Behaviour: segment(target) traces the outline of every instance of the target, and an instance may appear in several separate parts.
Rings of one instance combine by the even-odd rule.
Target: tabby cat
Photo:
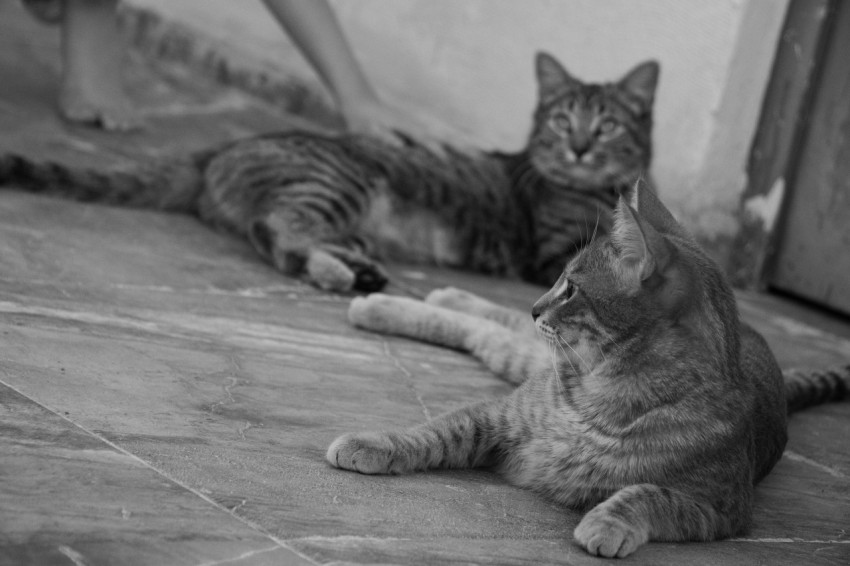
[[[286,274],[303,276],[324,289],[343,291],[353,289],[369,291],[381,289],[388,279],[378,260],[389,258],[461,267],[551,284],[568,256],[595,231],[608,232],[618,192],[647,170],[651,155],[652,105],[659,71],[656,62],[642,63],[615,84],[586,84],[573,77],[552,57],[541,52],[536,59],[539,100],[526,150],[514,154],[461,151],[447,147],[439,154],[405,137],[401,147],[359,135],[328,136],[302,131],[254,137],[191,156],[106,173],[30,161],[17,156],[0,154],[0,183],[15,184],[34,191],[56,193],[81,200],[192,212],[208,223],[247,237],[261,255]]]
[[[455,289],[437,290],[424,301],[378,294],[353,299],[348,316],[355,325],[376,331],[402,335],[472,352],[494,371],[519,387],[508,397],[476,403],[405,431],[346,434],[333,442],[326,455],[330,464],[367,474],[399,473],[438,468],[495,467],[512,483],[541,492],[561,504],[588,511],[574,532],[575,540],[591,554],[609,557],[629,555],[648,540],[678,541],[715,539],[743,533],[751,522],[754,485],[772,469],[786,446],[786,411],[844,396],[850,387],[850,365],[827,373],[783,375],[763,338],[739,319],[734,296],[721,270],[701,250],[652,192],[641,188],[618,202],[612,234],[595,238],[569,262],[555,285],[534,304],[530,318]],[[532,329],[546,340],[536,340]]]

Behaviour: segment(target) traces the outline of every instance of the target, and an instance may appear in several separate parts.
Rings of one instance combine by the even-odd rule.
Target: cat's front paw
[[[405,322],[413,310],[420,308],[422,303],[416,300],[379,293],[374,293],[364,297],[355,297],[351,302],[348,313],[349,321],[355,326],[376,332],[391,334],[404,334],[407,326]]]
[[[582,520],[575,530],[574,535],[577,542],[591,555],[622,558],[632,553],[648,541],[648,533],[645,529],[635,526],[603,509],[597,507],[589,512]]]
[[[329,448],[326,457],[329,463],[338,468],[354,471],[365,474],[382,474],[393,473],[393,457],[394,449],[391,441],[384,433],[356,433],[343,435],[335,440]]]

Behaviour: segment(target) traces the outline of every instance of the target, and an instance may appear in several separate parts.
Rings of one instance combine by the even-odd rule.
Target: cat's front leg
[[[723,516],[708,502],[695,495],[651,484],[640,484],[625,487],[587,513],[576,528],[574,534],[576,541],[591,554],[606,557],[625,557],[650,540],[681,541],[706,541],[734,534],[737,521]],[[740,517],[744,522],[748,517]]]
[[[491,416],[500,401],[489,401],[469,406],[454,412],[443,415],[425,424],[402,431],[350,433],[337,438],[329,447],[326,458],[330,464],[338,468],[366,474],[399,474],[420,470],[444,468],[468,468],[492,464],[491,460],[498,438]]]
[[[482,326],[495,325],[491,322],[462,313],[458,313],[414,299],[375,293],[364,297],[357,297],[352,300],[348,313],[349,321],[354,325],[371,331],[402,336],[457,349],[468,349],[466,343],[469,335],[479,330]]]
[[[498,376],[515,385],[522,383],[529,375],[535,375],[551,370],[550,357],[545,345],[535,337],[513,331],[495,322],[412,299],[381,294],[373,294],[366,297],[358,297],[353,300],[349,309],[349,321],[356,326],[377,332],[403,336],[469,352],[481,361]]]
[[[427,303],[493,321],[511,330],[534,334],[535,328],[529,311],[525,312],[501,306],[473,293],[453,287],[446,287],[431,291],[424,300]]]

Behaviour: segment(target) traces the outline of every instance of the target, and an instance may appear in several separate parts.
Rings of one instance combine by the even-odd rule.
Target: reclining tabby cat
[[[336,291],[381,289],[388,280],[379,260],[396,259],[460,267],[552,284],[564,262],[589,236],[590,231],[608,232],[618,192],[648,170],[651,153],[652,106],[659,68],[655,62],[642,63],[615,84],[584,84],[572,76],[551,56],[540,53],[536,61],[539,98],[527,147],[516,154],[461,152],[448,147],[441,156],[408,138],[402,148],[360,135],[327,136],[301,131],[246,138],[199,154],[110,171],[84,170],[0,153],[0,183],[81,200],[197,213],[204,222],[247,237],[261,256],[287,275],[303,276],[320,287]]]
[[[424,301],[378,294],[353,299],[348,316],[356,326],[469,351],[502,378],[520,386],[508,397],[476,403],[405,431],[351,433],[334,440],[326,455],[332,466],[368,474],[404,473],[424,469],[494,467],[512,483],[538,491],[557,502],[587,512],[574,531],[575,540],[591,554],[609,557],[629,555],[647,541],[706,541],[744,533],[751,523],[754,485],[769,473],[781,456],[787,439],[786,414],[810,405],[844,397],[850,389],[850,365],[824,372],[783,374],[762,336],[739,319],[735,298],[722,271],[702,251],[651,191],[641,188],[619,201],[612,234],[596,237],[569,262],[555,285],[533,305],[531,318],[456,289],[436,290]]]

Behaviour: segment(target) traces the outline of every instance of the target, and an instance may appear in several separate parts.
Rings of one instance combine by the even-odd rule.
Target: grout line
[[[416,386],[414,376],[406,369],[398,358],[392,354],[389,342],[381,336],[381,341],[383,346],[383,350],[386,357],[390,359],[397,368],[404,374],[406,383],[413,392],[417,400],[420,405],[427,420],[429,421],[433,418],[423,399],[421,394]]]
[[[346,535],[326,536],[316,535],[301,537],[289,540],[291,541],[306,542],[341,542],[345,543],[356,542],[384,542],[407,541],[411,541],[416,539],[397,537],[382,537],[368,536]]]
[[[786,449],[783,455],[790,460],[807,464],[830,475],[831,476],[840,479],[847,479],[848,477],[840,471],[826,465],[820,463],[803,455],[797,453]]]
[[[78,552],[72,548],[66,545],[60,545],[57,549],[58,551],[72,561],[75,566],[88,566],[88,564],[85,560],[83,556]]]
[[[850,539],[842,540],[810,540],[799,538],[771,538],[766,538],[751,539],[745,538],[734,538],[726,539],[726,542],[737,542],[760,543],[798,543],[821,544],[850,544]]]
[[[276,550],[279,550],[280,546],[275,546],[262,549],[248,551],[236,557],[208,562],[201,563],[197,566],[215,566],[223,564],[233,563],[260,554],[262,554]]]
[[[8,388],[41,407],[89,435],[99,440],[119,452],[127,456],[176,485],[195,495],[220,510],[224,512],[255,531],[267,537],[280,547],[291,552],[313,564],[319,566],[318,562],[291,547],[283,540],[275,536],[259,525],[237,514],[200,491],[177,479],[126,449],[67,417],[61,413],[34,399],[19,389],[0,378],[0,384]]]

